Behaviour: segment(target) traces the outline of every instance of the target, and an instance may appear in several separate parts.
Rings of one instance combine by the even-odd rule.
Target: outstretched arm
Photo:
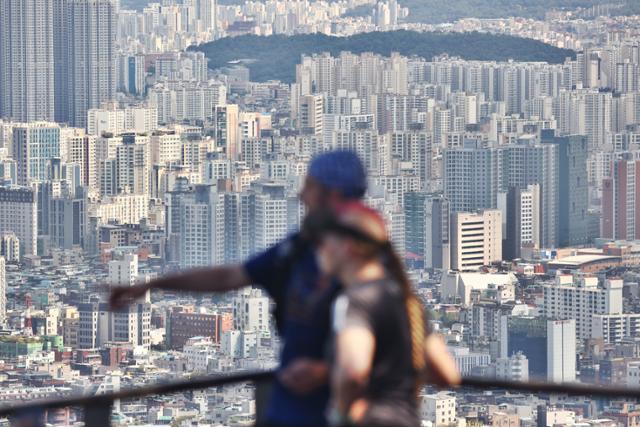
[[[353,419],[357,421],[363,416],[366,409],[366,402],[360,399],[361,394],[368,381],[372,367],[375,348],[375,337],[369,329],[361,326],[349,326],[339,332],[336,338],[336,363],[332,379],[332,391],[335,409],[341,414],[348,415]]]
[[[447,348],[445,341],[439,334],[432,333],[426,337],[424,344],[424,348],[427,365],[427,373],[426,382],[434,384],[443,387],[459,386],[461,382],[461,377],[458,369],[452,357]]]
[[[223,292],[248,286],[251,281],[243,265],[231,265],[218,267],[207,269],[199,269],[184,273],[161,278],[150,282],[129,287],[117,287],[112,290],[110,298],[110,303],[113,308],[120,308],[129,304],[135,300],[141,297],[149,290],[154,289],[187,291],[200,292]]]

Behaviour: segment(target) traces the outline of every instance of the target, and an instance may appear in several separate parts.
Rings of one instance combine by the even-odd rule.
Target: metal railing
[[[40,401],[0,408],[0,418],[8,418],[12,425],[23,427],[44,427],[46,411],[64,408],[80,408],[83,412],[85,425],[93,427],[106,427],[111,425],[112,408],[115,401],[139,398],[152,395],[162,395],[217,387],[239,383],[253,383],[256,387],[256,425],[260,424],[266,389],[273,378],[274,371],[259,371],[255,372],[244,372],[207,376],[189,380],[138,388],[134,388],[116,392],[93,396],[84,396]],[[559,394],[590,397],[594,398],[640,400],[640,389],[583,384],[558,384],[532,381],[526,382],[517,382],[474,377],[464,377],[459,389],[503,390],[536,394]]]

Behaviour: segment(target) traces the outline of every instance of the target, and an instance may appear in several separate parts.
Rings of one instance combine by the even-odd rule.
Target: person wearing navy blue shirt
[[[329,398],[328,377],[329,369],[325,360],[325,347],[330,336],[331,327],[330,317],[332,298],[337,292],[337,285],[320,275],[312,245],[297,232],[243,264],[196,270],[131,287],[116,288],[112,292],[110,300],[112,307],[118,308],[130,303],[152,289],[210,292],[221,292],[238,289],[252,284],[262,286],[273,299],[276,307],[275,315],[278,331],[283,341],[279,370],[266,411],[266,419],[269,426],[294,427],[322,427],[327,425],[325,414]],[[350,199],[359,199],[365,194],[367,181],[365,169],[358,157],[351,151],[333,151],[316,156],[310,163],[308,173],[300,197],[309,212],[330,208]]]

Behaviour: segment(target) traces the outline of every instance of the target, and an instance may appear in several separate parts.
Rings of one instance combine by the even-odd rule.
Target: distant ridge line
[[[290,36],[280,35],[264,36],[246,35],[225,38],[189,48],[204,52],[209,59],[209,67],[215,69],[224,67],[231,61],[239,59],[252,59],[256,60],[249,65],[252,81],[281,80],[291,84],[295,79],[295,65],[299,62],[301,55],[328,52],[336,56],[342,51],[349,51],[355,54],[370,52],[387,56],[392,52],[397,52],[405,56],[418,56],[429,60],[436,56],[446,54],[468,60],[495,61],[544,62],[555,64],[563,63],[566,58],[575,58],[576,54],[574,50],[558,48],[536,40],[512,36],[473,32],[464,33],[450,32],[420,32],[404,30],[362,33],[346,37],[339,37],[320,34],[306,34]]]

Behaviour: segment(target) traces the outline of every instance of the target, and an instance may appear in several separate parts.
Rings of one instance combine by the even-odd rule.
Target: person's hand
[[[143,296],[149,290],[147,286],[141,285],[134,286],[128,286],[114,287],[111,291],[109,302],[112,309],[120,309],[125,307],[134,302],[139,298]]]
[[[359,398],[352,402],[347,411],[342,413],[336,401],[330,402],[326,415],[328,422],[331,427],[346,427],[359,425],[362,421],[369,407],[369,402],[363,398]]]
[[[277,375],[281,384],[296,394],[307,394],[328,382],[328,365],[323,361],[307,358],[300,358],[293,361]]]

